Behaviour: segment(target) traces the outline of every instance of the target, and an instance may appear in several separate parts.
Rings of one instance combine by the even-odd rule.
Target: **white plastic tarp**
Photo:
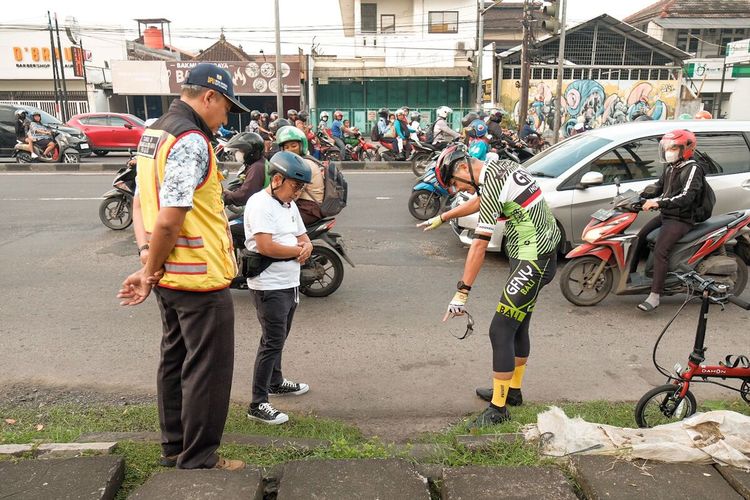
[[[539,414],[537,424],[528,425],[522,430],[527,441],[539,441],[542,454],[553,456],[564,456],[576,453],[622,455],[630,459],[644,459],[676,463],[692,463],[729,465],[750,471],[750,417],[731,411],[714,411],[697,414],[685,420],[648,429],[632,429],[587,422],[580,418],[569,418],[559,407],[551,407],[548,411]]]

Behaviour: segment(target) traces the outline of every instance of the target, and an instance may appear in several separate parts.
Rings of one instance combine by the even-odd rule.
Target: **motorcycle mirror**
[[[615,184],[617,189],[616,194],[619,195],[620,193],[620,188],[621,184],[619,176],[617,176],[614,178],[614,182]]]

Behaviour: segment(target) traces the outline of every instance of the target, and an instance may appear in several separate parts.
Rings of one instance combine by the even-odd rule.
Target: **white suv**
[[[666,132],[677,129],[686,129],[695,133],[697,138],[695,158],[706,167],[707,179],[715,192],[717,200],[712,214],[716,215],[734,210],[750,208],[750,121],[706,120],[689,121],[643,121],[599,128],[568,138],[524,163],[524,167],[535,177],[562,231],[564,252],[581,243],[581,235],[593,212],[601,208],[607,208],[617,191],[616,178],[621,182],[621,190],[631,189],[640,192],[660,176],[664,167],[659,158],[659,140]],[[464,245],[470,245],[478,214],[451,221],[454,231]],[[499,223],[490,243],[489,251],[502,251],[503,223]],[[642,214],[631,228],[636,232],[655,214]],[[454,204],[462,203],[467,197],[457,196]]]

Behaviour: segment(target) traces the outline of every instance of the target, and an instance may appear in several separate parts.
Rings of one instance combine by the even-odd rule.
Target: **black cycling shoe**
[[[507,404],[511,406],[522,406],[523,400],[521,389],[509,388],[509,392],[506,401]],[[481,388],[476,388],[476,394],[479,398],[484,400],[488,402],[491,402],[493,394],[493,388],[483,388],[479,387]]]
[[[511,416],[505,405],[499,409],[491,405],[476,419],[472,426],[473,428],[486,427],[499,424],[511,420]]]
[[[475,392],[478,397],[483,400],[489,402],[491,402],[493,394],[493,389],[491,388],[478,387]]]

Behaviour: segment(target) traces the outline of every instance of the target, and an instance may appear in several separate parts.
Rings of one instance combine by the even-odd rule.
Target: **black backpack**
[[[435,122],[433,122],[428,125],[425,129],[425,142],[430,143],[432,143],[434,139],[434,128]]]
[[[691,160],[702,170],[703,176],[703,186],[700,197],[695,203],[694,214],[694,219],[695,223],[703,222],[710,218],[716,202],[716,198],[715,193],[705,177],[705,172],[706,170],[701,163],[694,160]]]
[[[342,173],[332,161],[328,165],[325,169],[324,194],[323,200],[320,206],[321,215],[324,217],[329,217],[337,215],[347,205],[348,189],[348,185]]]
[[[370,137],[372,141],[376,142],[380,140],[380,133],[377,121],[372,127]]]

